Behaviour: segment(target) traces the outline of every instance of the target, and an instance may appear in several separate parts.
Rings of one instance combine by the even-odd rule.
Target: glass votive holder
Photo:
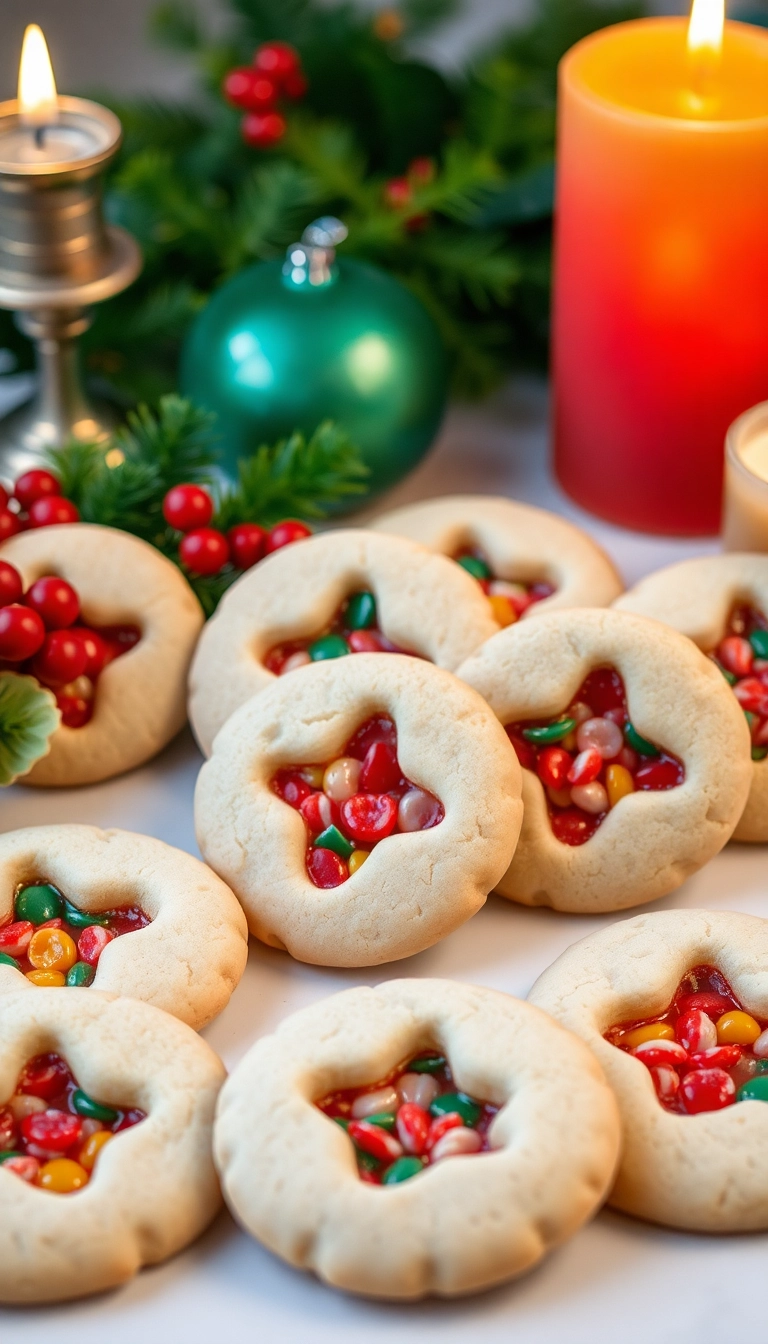
[[[722,539],[725,551],[768,552],[768,400],[751,408],[735,420],[727,431],[725,445],[725,477]]]

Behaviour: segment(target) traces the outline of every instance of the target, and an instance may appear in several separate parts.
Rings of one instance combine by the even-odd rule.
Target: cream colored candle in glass
[[[768,401],[754,406],[734,421],[726,434],[726,451],[723,529],[723,541],[726,551],[768,552]]]

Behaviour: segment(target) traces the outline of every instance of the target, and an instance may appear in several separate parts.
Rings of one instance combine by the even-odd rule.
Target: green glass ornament
[[[265,262],[242,271],[216,292],[191,327],[182,352],[180,382],[182,393],[217,414],[222,437],[221,466],[233,474],[238,459],[298,428],[310,435],[322,420],[336,420],[350,435],[370,469],[369,488],[374,493],[394,485],[422,459],[440,426],[447,395],[447,362],[438,330],[421,302],[397,281],[378,268],[348,259],[336,260],[334,246],[347,232],[337,220],[323,219],[306,229],[301,242],[289,247],[286,262]]]

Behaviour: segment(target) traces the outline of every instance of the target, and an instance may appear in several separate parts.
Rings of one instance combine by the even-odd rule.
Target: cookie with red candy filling
[[[459,926],[479,909],[508,866],[517,841],[522,815],[520,767],[506,736],[485,701],[455,677],[425,661],[395,655],[375,654],[318,665],[280,679],[238,709],[217,736],[212,757],[200,771],[194,800],[197,839],[206,862],[232,887],[245,910],[251,932],[268,944],[286,949],[297,959],[324,965],[371,965],[421,952]]]
[[[515,857],[496,890],[520,903],[583,913],[622,909],[654,900],[670,892],[717,853],[729,839],[742,812],[750,784],[749,736],[744,716],[719,670],[689,640],[657,622],[614,610],[573,609],[516,625],[494,637],[460,669],[460,676],[485,697],[507,729],[523,766],[524,822]]]
[[[418,502],[382,515],[371,524],[375,530],[402,535],[458,561],[479,580],[490,599],[495,617],[504,627],[519,619],[573,606],[608,606],[623,589],[621,579],[605,552],[579,527],[548,511],[502,497],[463,495]]]
[[[359,530],[344,530],[317,536],[277,551],[231,586],[201,637],[190,674],[190,719],[203,752],[210,754],[213,738],[232,712],[279,677],[312,663],[365,652],[408,652],[451,671],[499,628],[476,584],[456,566],[410,541]]]
[[[246,967],[248,935],[245,917],[232,891],[201,861],[154,838],[118,830],[105,830],[83,825],[54,825],[20,830],[0,835],[0,992],[49,987],[89,986],[146,1001],[200,1030],[225,1007]]]
[[[157,1263],[180,1251],[206,1227],[220,1206],[220,1193],[210,1152],[213,1114],[225,1069],[210,1047],[186,1025],[145,1003],[80,988],[66,993],[49,989],[0,997],[0,1124],[5,1128],[3,1143],[21,1144],[16,1160],[0,1154],[0,1302],[30,1304],[75,1298],[113,1288],[131,1278],[142,1266]],[[86,1143],[88,1137],[109,1128],[110,1140]],[[91,1175],[86,1182],[74,1167]],[[113,1121],[115,1111],[127,1122]]]
[[[670,1226],[719,1233],[768,1229],[768,1074],[764,1073],[768,1044],[768,920],[742,914],[696,910],[673,910],[643,914],[601,930],[569,948],[535,983],[529,999],[583,1039],[596,1056],[619,1102],[624,1136],[623,1156],[610,1203],[626,1212]]]
[[[104,666],[93,689],[93,714],[83,726],[71,727],[62,723],[51,740],[51,751],[23,778],[23,784],[65,786],[97,782],[122,773],[154,757],[184,725],[186,680],[190,660],[204,617],[196,597],[177,567],[150,545],[119,530],[88,524],[72,524],[32,530],[15,536],[0,547],[0,560],[6,561],[21,574],[26,592],[39,577],[55,575],[68,582],[79,599],[83,624],[108,638],[113,631],[132,631],[130,648]]]
[[[730,554],[704,557],[680,562],[648,576],[617,600],[616,608],[655,618],[686,635],[717,663],[743,710],[750,729],[752,748],[752,779],[748,801],[734,833],[735,840],[761,842],[768,840],[768,556],[752,554]]]
[[[380,1298],[413,1299],[430,1294],[451,1296],[480,1290],[528,1271],[596,1212],[612,1181],[621,1141],[615,1101],[593,1057],[575,1037],[529,1005],[496,991],[438,979],[402,980],[346,990],[292,1015],[249,1050],[221,1091],[213,1146],[227,1204],[245,1229],[285,1260],[346,1291]],[[446,1093],[438,1081],[450,1069],[453,1092]],[[361,1117],[345,1122],[346,1104]]]

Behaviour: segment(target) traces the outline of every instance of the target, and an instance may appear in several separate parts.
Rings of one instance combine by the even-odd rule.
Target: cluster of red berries
[[[247,570],[266,555],[311,535],[310,529],[297,520],[283,520],[268,531],[254,523],[246,522],[235,525],[226,533],[209,526],[214,512],[214,501],[207,491],[195,484],[180,484],[166,494],[163,504],[163,514],[168,525],[184,534],[179,547],[179,559],[191,573],[200,576],[218,575],[229,563],[238,570]]]
[[[130,649],[140,639],[140,631],[134,626],[111,627],[97,631],[78,621],[81,613],[78,595],[71,585],[57,576],[44,576],[33,582],[25,593],[21,574],[10,564],[0,559],[0,666],[28,673],[54,692],[63,724],[77,729],[89,722],[93,712],[94,683],[106,665]]]
[[[10,495],[0,484],[0,544],[25,529],[79,522],[79,512],[72,502],[62,497],[61,486],[55,475],[41,469],[27,471],[16,481]]]
[[[297,51],[290,45],[278,41],[262,44],[255,52],[251,66],[238,67],[229,71],[223,80],[223,92],[229,103],[246,111],[242,123],[242,135],[247,144],[259,148],[265,148],[281,140],[286,131],[286,120],[277,107],[280,97],[297,100],[303,97],[308,87]]]
[[[397,211],[406,211],[412,206],[414,191],[426,186],[434,180],[436,169],[434,161],[428,157],[418,157],[411,161],[405,175],[390,179],[384,184],[383,193],[384,202],[391,209]],[[409,232],[418,232],[428,225],[430,217],[428,212],[422,211],[409,215],[405,225]]]

